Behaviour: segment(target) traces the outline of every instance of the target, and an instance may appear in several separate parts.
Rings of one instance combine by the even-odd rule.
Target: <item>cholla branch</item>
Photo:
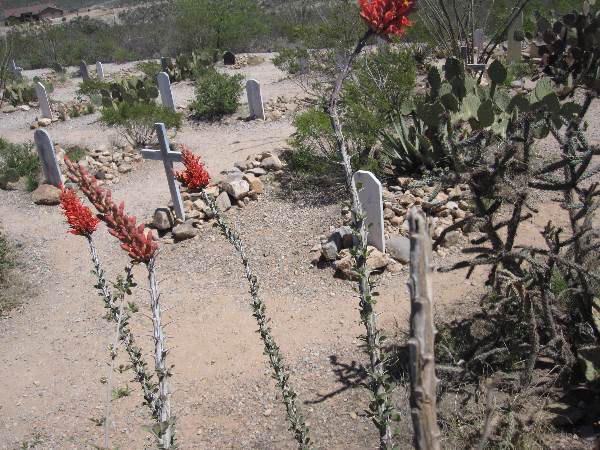
[[[154,430],[160,445],[160,449],[169,449],[173,447],[175,431],[174,424],[174,419],[171,415],[170,398],[171,394],[170,390],[169,381],[171,374],[166,362],[167,351],[166,346],[166,339],[162,323],[162,310],[160,304],[160,295],[158,283],[156,278],[155,263],[155,257],[152,257],[147,265],[151,308],[152,313],[154,348],[155,372],[158,378],[158,391],[155,392],[154,399],[158,423]]]
[[[285,365],[284,359],[268,325],[269,320],[266,314],[266,306],[259,294],[259,283],[257,277],[253,274],[248,257],[245,252],[244,244],[239,236],[230,226],[223,217],[213,198],[202,190],[202,196],[215,218],[222,234],[233,246],[240,256],[250,288],[252,303],[253,315],[258,323],[259,333],[264,344],[265,352],[269,359],[270,366],[273,370],[273,376],[281,391],[291,429],[300,450],[308,450],[311,445],[309,430],[301,413],[296,403],[297,395],[289,381],[289,372]]]
[[[411,311],[410,328],[411,336],[408,342],[410,353],[411,394],[410,398],[411,410],[414,428],[414,445],[417,450],[436,450],[440,449],[439,439],[440,433],[437,423],[436,396],[437,379],[435,373],[434,344],[436,331],[433,319],[433,299],[430,275],[431,247],[431,239],[429,235],[426,216],[413,207],[409,214],[409,218],[411,246],[409,287],[411,299]]]

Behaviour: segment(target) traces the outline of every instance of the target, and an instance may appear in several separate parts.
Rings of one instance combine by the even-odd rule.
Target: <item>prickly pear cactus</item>
[[[535,33],[527,35],[536,46],[538,51],[538,56],[542,58],[543,70],[553,81],[562,85],[564,94],[572,93],[574,86],[581,85],[600,92],[600,14],[593,11],[595,0],[584,0],[581,12],[574,12],[555,18],[551,21],[537,13],[537,29]]]

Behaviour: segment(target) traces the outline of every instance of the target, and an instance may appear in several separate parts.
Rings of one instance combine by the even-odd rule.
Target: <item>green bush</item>
[[[13,144],[0,137],[0,188],[6,188],[7,183],[17,181],[22,177],[26,177],[28,189],[32,191],[38,186],[38,180],[41,168],[39,160],[36,153],[32,151],[33,146],[24,144]]]
[[[90,152],[87,148],[78,146],[70,146],[65,149],[65,154],[70,160],[75,162],[80,161]]]
[[[211,68],[205,71],[197,80],[196,99],[190,106],[197,118],[207,120],[216,120],[227,114],[232,114],[239,108],[239,98],[243,89],[242,84],[243,78],[240,74],[234,75],[222,74]]]
[[[136,68],[150,78],[155,78],[158,73],[162,71],[161,64],[156,61],[152,60],[150,61],[146,61],[140,62],[136,64]]]
[[[299,62],[300,58],[305,58],[308,62],[309,58],[309,52],[304,48],[282,48],[278,54],[272,61],[275,66],[281,70],[290,74],[297,74],[302,70]]]
[[[110,126],[114,126],[119,128],[124,138],[131,144],[138,147],[147,145],[156,141],[154,134],[154,127],[155,123],[164,123],[166,128],[172,128],[179,129],[182,121],[182,114],[151,102],[137,102],[133,103],[123,102],[114,107],[104,107],[101,112],[101,122]]]
[[[342,99],[344,106],[343,123],[346,133],[353,137],[363,147],[371,148],[377,144],[380,138],[381,132],[391,125],[390,117],[400,112],[403,101],[409,97],[415,84],[416,74],[416,67],[412,53],[408,51],[399,51],[389,48],[385,48],[367,55],[358,61],[352,79],[347,82],[344,89]]]

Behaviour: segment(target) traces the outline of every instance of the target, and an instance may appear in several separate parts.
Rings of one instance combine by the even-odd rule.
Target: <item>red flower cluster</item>
[[[411,26],[412,22],[408,19],[407,15],[413,10],[414,6],[415,0],[359,0],[361,17],[365,20],[373,32],[380,35],[394,35],[401,36],[406,32],[406,28]]]
[[[182,144],[181,146],[184,167],[185,165],[185,170],[181,172],[175,172],[176,179],[190,190],[202,189],[208,186],[210,180],[210,176],[204,165],[200,160],[200,156],[195,156],[189,148]]]
[[[80,199],[77,195],[74,190],[65,188],[61,186],[60,202],[64,214],[70,227],[69,233],[76,235],[89,237],[97,228],[99,221],[87,206],[83,205]]]
[[[78,184],[86,196],[99,212],[98,216],[108,227],[111,234],[121,241],[121,248],[125,250],[133,261],[139,263],[149,263],[158,249],[158,245],[155,241],[151,232],[145,233],[145,224],[136,225],[136,218],[125,214],[123,201],[118,207],[112,199],[111,192],[100,188],[97,184],[96,179],[90,175],[84,167],[65,158],[65,162],[68,168],[70,180]]]

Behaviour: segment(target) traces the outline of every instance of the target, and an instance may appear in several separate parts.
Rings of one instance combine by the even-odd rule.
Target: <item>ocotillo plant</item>
[[[243,264],[245,275],[249,283],[252,302],[253,315],[258,323],[259,333],[264,345],[266,355],[269,359],[269,363],[273,371],[273,377],[281,391],[291,429],[298,444],[298,448],[302,450],[309,449],[312,445],[309,435],[309,430],[296,403],[296,394],[289,381],[289,373],[282,354],[272,335],[266,311],[266,306],[259,294],[259,282],[253,272],[241,238],[230,226],[222,215],[213,198],[204,191],[210,181],[210,177],[199,157],[194,155],[187,147],[182,146],[183,163],[185,167],[184,171],[175,173],[176,178],[191,191],[200,191],[205,202],[208,206],[216,220],[217,225],[222,234],[233,246],[239,255]]]
[[[386,371],[387,357],[382,344],[383,336],[377,326],[377,316],[374,310],[375,300],[372,293],[372,283],[370,279],[370,270],[367,264],[368,251],[367,242],[368,231],[356,187],[353,181],[353,170],[346,140],[338,111],[338,103],[343,84],[350,72],[355,61],[366,45],[370,37],[377,35],[386,38],[390,35],[402,36],[411,23],[407,16],[414,8],[414,0],[360,0],[361,17],[365,20],[369,28],[359,40],[354,50],[348,58],[335,82],[330,100],[326,107],[326,111],[330,117],[335,134],[338,150],[342,160],[347,186],[350,192],[352,201],[352,226],[355,237],[352,253],[354,258],[354,270],[358,279],[361,320],[366,330],[367,349],[370,360],[370,377],[368,385],[373,395],[373,400],[370,405],[370,413],[379,431],[381,449],[391,449],[393,445],[393,434],[392,422],[397,413],[391,399],[392,383]]]
[[[131,289],[135,286],[131,265],[125,269],[126,276],[113,285],[118,293],[113,294],[106,279],[92,236],[95,231],[100,220],[95,217],[89,208],[82,204],[74,190],[61,188],[60,200],[62,209],[70,228],[69,233],[80,236],[85,237],[88,243],[93,266],[93,273],[97,280],[96,287],[103,300],[105,308],[109,310],[108,318],[116,323],[116,338],[111,348],[111,357],[110,372],[107,384],[107,401],[104,424],[104,448],[109,449],[109,426],[110,414],[111,378],[117,353],[117,348],[119,340],[123,344],[130,359],[131,364],[137,380],[141,383],[145,398],[147,402],[151,401],[153,388],[150,382],[150,376],[146,371],[146,364],[141,357],[141,352],[134,342],[134,338],[129,328],[129,316],[124,307],[124,301],[125,295],[131,295]]]
[[[132,264],[144,264],[147,268],[153,328],[155,371],[158,381],[152,388],[151,392],[144,391],[145,398],[157,423],[153,430],[157,438],[159,447],[163,449],[170,449],[174,444],[174,418],[171,414],[169,379],[171,375],[166,362],[167,349],[165,336],[162,323],[162,311],[155,266],[158,245],[150,231],[146,232],[144,224],[136,224],[136,218],[125,214],[123,202],[118,206],[112,199],[111,193],[99,187],[94,177],[89,174],[83,166],[76,164],[65,158],[69,173],[69,179],[78,184],[88,199],[98,211],[98,218],[106,224],[110,233],[121,242],[121,248],[126,251],[131,260]],[[143,377],[143,383],[147,382],[149,378]]]

